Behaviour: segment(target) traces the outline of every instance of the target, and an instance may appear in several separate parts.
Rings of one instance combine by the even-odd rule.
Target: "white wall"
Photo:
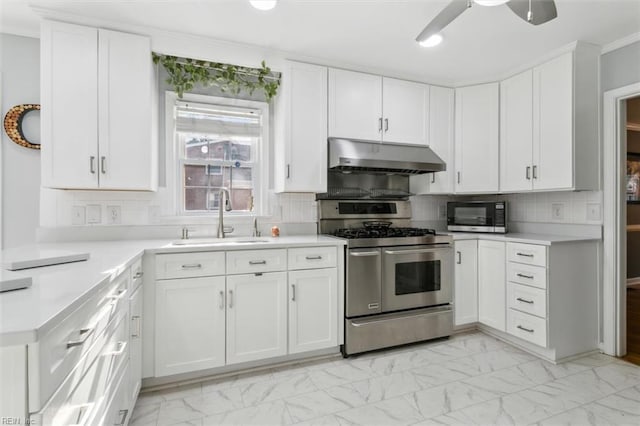
[[[2,180],[2,236],[4,248],[14,247],[35,242],[36,230],[38,224],[40,185],[40,151],[21,147],[10,140],[2,127],[2,162],[1,166]],[[39,39],[4,34],[0,33],[0,71],[2,75],[2,88],[1,113],[3,118],[8,110],[16,104],[39,103],[40,96],[39,67]],[[23,129],[26,137],[33,142],[40,142],[40,121],[38,112],[29,112],[23,122]]]

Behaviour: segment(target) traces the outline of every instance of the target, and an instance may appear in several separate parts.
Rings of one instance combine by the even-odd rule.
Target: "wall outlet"
[[[101,222],[101,206],[99,205],[87,205],[87,223],[90,224],[100,224]]]
[[[601,205],[597,203],[587,203],[587,220],[590,221],[602,221]]]
[[[107,217],[106,219],[108,224],[121,224],[122,220],[121,219],[121,206],[107,206]]]
[[[72,209],[72,219],[71,221],[72,225],[84,225],[86,222],[86,210],[84,206],[73,206]]]
[[[552,212],[551,216],[552,220],[559,221],[563,220],[564,219],[564,215],[565,205],[562,203],[554,203],[550,206],[552,207]]]

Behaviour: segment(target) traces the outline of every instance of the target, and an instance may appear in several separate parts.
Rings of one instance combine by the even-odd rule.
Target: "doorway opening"
[[[626,139],[626,289],[625,293],[626,297],[626,346],[627,352],[624,359],[630,362],[640,365],[640,97],[626,99],[626,107],[620,110],[626,110],[626,123],[625,127]]]

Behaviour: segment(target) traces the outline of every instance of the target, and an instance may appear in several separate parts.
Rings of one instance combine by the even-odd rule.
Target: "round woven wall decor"
[[[24,104],[20,105],[16,105],[9,110],[5,116],[4,121],[4,128],[9,138],[17,144],[27,148],[36,149],[40,150],[40,144],[34,144],[28,141],[25,137],[22,128],[22,122],[25,115],[31,111],[40,110],[41,108],[39,104]]]

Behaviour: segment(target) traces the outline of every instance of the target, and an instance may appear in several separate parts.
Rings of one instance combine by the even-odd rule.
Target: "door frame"
[[[602,350],[608,355],[621,356],[626,354],[626,200],[624,193],[626,171],[623,165],[626,159],[626,100],[640,95],[640,82],[605,92],[603,102],[603,204],[604,208],[603,271],[602,304],[603,308],[602,339]]]

